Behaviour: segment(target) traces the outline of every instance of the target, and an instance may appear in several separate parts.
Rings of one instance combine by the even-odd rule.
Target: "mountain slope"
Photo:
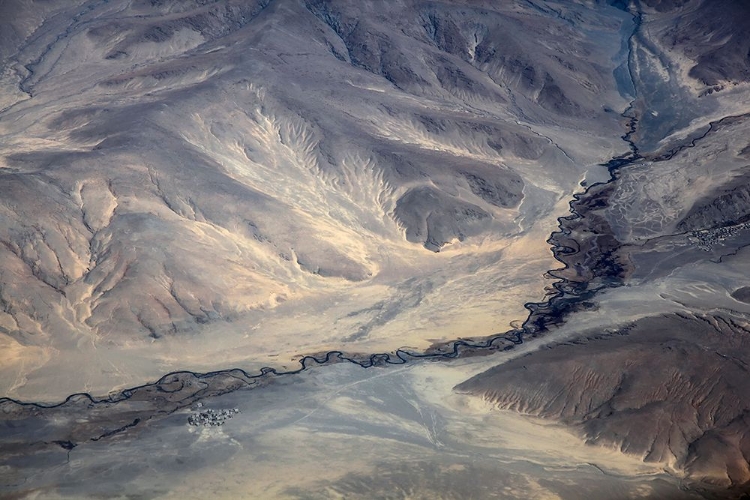
[[[523,303],[544,296],[543,273],[553,264],[545,240],[585,172],[600,176],[598,163],[623,150],[621,111],[628,105],[611,70],[625,59],[622,44],[632,20],[616,8],[593,10],[565,2],[543,8],[535,4],[408,2],[384,9],[375,3],[287,1],[221,2],[71,2],[35,11],[37,2],[19,3],[5,22],[15,34],[4,42],[6,98],[0,119],[2,139],[0,246],[0,337],[8,355],[2,369],[4,395],[53,398],[84,389],[99,391],[152,379],[174,369],[208,370],[228,366],[288,365],[294,355],[323,350],[386,351],[406,345],[422,348],[437,340],[503,331],[526,314]],[[73,364],[87,367],[78,377],[57,377]]]

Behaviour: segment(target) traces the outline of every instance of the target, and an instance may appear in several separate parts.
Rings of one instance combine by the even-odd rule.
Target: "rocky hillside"
[[[473,331],[487,336],[524,317],[523,302],[544,296],[543,274],[552,262],[544,240],[585,173],[624,147],[619,138],[629,96],[620,92],[610,67],[624,63],[622,42],[633,20],[616,8],[588,9],[584,3],[510,4],[491,2],[405,2],[389,6],[339,1],[98,1],[28,2],[5,4],[0,54],[3,59],[0,164],[0,341],[9,355],[3,366],[3,394],[47,396],[149,380],[173,369],[288,364],[294,355],[328,349],[386,351],[406,345],[421,347]],[[74,378],[55,375],[72,364],[86,366],[88,372]]]
[[[724,486],[740,485],[750,481],[750,466],[746,457],[750,456],[750,392],[747,360],[750,356],[750,323],[735,317],[679,314],[647,318],[621,330],[582,337],[570,342],[554,345],[494,368],[459,385],[458,391],[479,395],[501,408],[561,422],[576,429],[588,443],[618,449],[625,453],[641,456],[645,462],[662,462],[692,479]]]

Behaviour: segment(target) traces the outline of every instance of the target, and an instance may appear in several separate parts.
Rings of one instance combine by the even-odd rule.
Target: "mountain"
[[[0,338],[5,352],[0,386],[4,395],[51,400],[82,390],[101,392],[150,380],[176,369],[210,370],[228,367],[290,366],[295,355],[334,349],[363,352],[426,347],[436,341],[501,332],[527,315],[523,303],[544,297],[544,271],[555,265],[544,242],[582,178],[606,175],[599,163],[627,149],[620,139],[627,121],[620,115],[630,99],[611,68],[627,62],[623,43],[633,25],[631,16],[615,8],[589,9],[587,3],[405,2],[385,8],[377,3],[286,0],[248,1],[162,1],[6,2],[1,54],[4,62],[0,189]]]

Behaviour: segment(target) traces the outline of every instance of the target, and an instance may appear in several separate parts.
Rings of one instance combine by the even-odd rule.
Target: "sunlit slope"
[[[288,365],[295,355],[329,349],[388,351],[406,345],[421,349],[436,340],[501,332],[526,315],[522,303],[544,297],[543,272],[555,266],[545,241],[584,175],[603,176],[596,164],[623,150],[621,113],[630,99],[612,74],[625,60],[623,44],[631,26],[627,14],[610,8],[591,10],[569,3],[517,7],[496,2],[383,4],[281,0],[269,2],[71,2],[37,10],[36,2],[18,2],[5,20],[2,83],[0,198],[0,337],[3,347],[2,394],[28,398],[57,398],[80,389],[98,392],[151,379],[171,370]]]

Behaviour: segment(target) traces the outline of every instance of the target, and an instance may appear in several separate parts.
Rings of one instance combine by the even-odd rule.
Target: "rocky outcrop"
[[[738,317],[677,314],[643,319],[622,330],[591,334],[570,342],[555,344],[498,366],[457,386],[457,390],[481,397],[496,404],[499,409],[515,411],[571,426],[589,443],[616,449],[641,457],[646,461],[663,463],[685,474],[692,480],[729,487],[750,484],[750,364],[750,322]]]

